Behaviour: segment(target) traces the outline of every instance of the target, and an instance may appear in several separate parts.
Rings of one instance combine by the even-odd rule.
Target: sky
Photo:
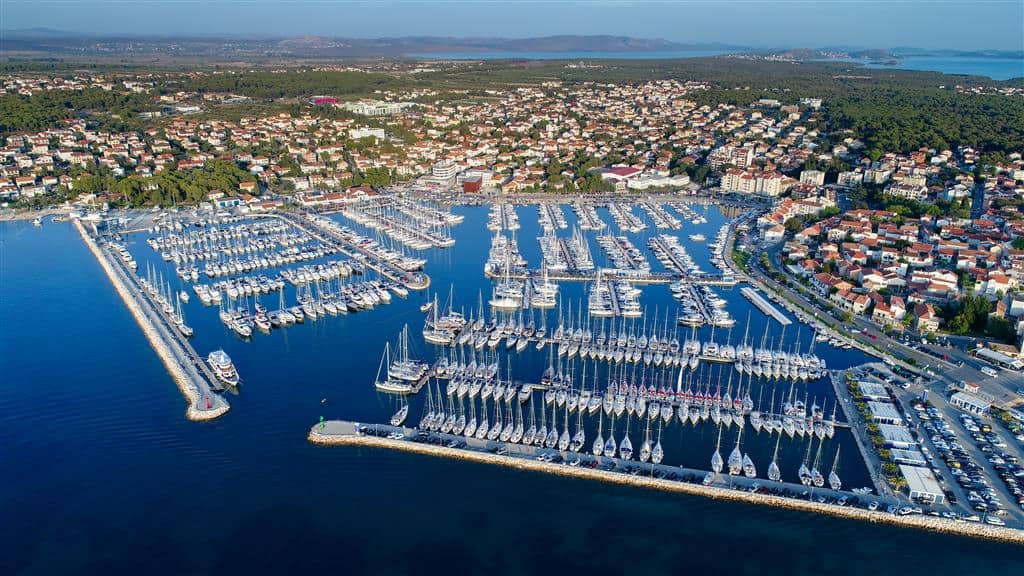
[[[924,48],[1024,50],[1024,0],[604,0],[600,1],[524,0],[144,0],[0,0],[0,28],[7,30],[42,28],[107,35],[117,34],[200,35],[232,34],[285,36],[312,35],[347,37],[444,36],[477,37],[530,37],[561,34],[606,34],[663,39],[685,43],[722,43],[760,48],[791,47],[821,48],[835,46],[873,48],[914,47]]]

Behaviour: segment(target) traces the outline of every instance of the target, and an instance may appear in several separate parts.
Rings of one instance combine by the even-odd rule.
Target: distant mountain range
[[[907,55],[1021,57],[1021,52],[933,50],[898,48],[892,50],[855,48],[818,49],[792,48],[765,49],[726,43],[682,43],[665,40],[606,35],[562,35],[528,38],[513,38],[412,36],[388,38],[350,38],[317,36],[273,37],[249,35],[101,35],[40,28],[5,31],[0,37],[0,49],[13,56],[47,55],[56,56],[156,57],[161,56],[185,57],[266,58],[341,58],[400,57],[426,53],[437,54],[454,53],[507,54],[604,52],[627,53],[663,53],[696,51],[775,54],[797,59],[815,59],[833,57],[841,53],[852,58],[884,59]]]
[[[42,28],[9,31],[4,34],[4,49],[15,51],[58,53],[104,52],[118,46],[131,46],[134,54],[173,44],[176,55],[207,55],[212,52],[233,53],[260,53],[269,56],[322,57],[346,57],[401,56],[422,53],[482,53],[585,52],[646,52],[750,50],[746,47],[721,44],[685,44],[659,39],[642,39],[623,36],[591,36],[565,35],[530,38],[473,38],[418,36],[387,38],[337,38],[321,36],[273,37],[199,35],[195,36],[90,35]]]

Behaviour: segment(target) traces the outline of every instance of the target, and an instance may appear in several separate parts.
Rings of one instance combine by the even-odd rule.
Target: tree
[[[563,170],[562,164],[557,157],[552,157],[549,161],[546,168],[546,173],[549,178],[555,176],[560,175]]]
[[[794,216],[795,217],[791,217],[785,221],[784,226],[785,230],[790,234],[794,234],[799,231],[803,229],[804,225],[802,219]]]

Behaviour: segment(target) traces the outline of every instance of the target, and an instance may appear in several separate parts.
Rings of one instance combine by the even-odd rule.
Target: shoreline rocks
[[[106,275],[140,327],[152,347],[170,374],[173,380],[187,401],[186,418],[192,421],[207,421],[215,419],[226,413],[230,407],[226,402],[215,408],[206,410],[201,408],[202,397],[156,328],[149,319],[115,270],[104,256],[95,242],[86,231],[77,218],[73,223],[86,245],[97,260]]]
[[[978,523],[959,522],[937,517],[916,515],[900,516],[883,512],[844,507],[771,495],[754,493],[711,486],[610,472],[597,469],[583,468],[474,451],[379,437],[344,434],[323,434],[317,431],[318,425],[313,425],[308,435],[308,442],[322,446],[357,446],[398,450],[413,453],[495,465],[521,470],[553,474],[564,477],[580,478],[648,489],[695,495],[718,500],[726,500],[816,513],[874,523],[878,523],[1015,544],[1024,546],[1024,531]]]

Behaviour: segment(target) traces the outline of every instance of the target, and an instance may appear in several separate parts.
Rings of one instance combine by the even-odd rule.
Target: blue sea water
[[[1024,77],[1024,59],[983,57],[951,56],[906,56],[900,58],[898,64],[892,66],[875,63],[866,63],[864,67],[872,69],[895,69],[940,72],[946,74],[984,76],[996,80],[1005,80]]]
[[[674,59],[716,56],[729,53],[725,51],[707,50],[683,50],[679,51],[651,51],[633,52],[611,51],[552,51],[518,52],[430,52],[410,54],[411,57],[441,60],[500,60],[504,59],[523,60],[556,60],[633,59]]]
[[[937,55],[935,56],[910,56],[900,57],[900,63],[893,66],[862,60],[848,60],[854,63],[859,63],[870,69],[895,69],[939,72],[948,74],[985,76],[997,80],[1005,80],[1024,76],[1024,59],[971,56],[955,56]],[[560,52],[506,52],[484,53],[463,52],[439,53],[419,53],[409,55],[418,58],[444,60],[491,60],[508,59],[531,60],[589,60],[602,59],[617,60],[676,59],[710,57],[731,53],[727,51],[690,51],[614,52],[588,52],[582,51]]]
[[[382,422],[393,410],[392,398],[373,392],[372,383],[383,344],[406,322],[419,334],[421,294],[369,312],[308,323],[243,342],[223,330],[213,309],[203,309],[195,298],[185,307],[198,351],[225,347],[245,380],[226,417],[202,425],[185,420],[183,399],[99,267],[70,225],[47,223],[40,229],[17,222],[0,224],[0,445],[0,574],[94,574],[369,573],[408,574],[580,572],[620,574],[627,570],[653,574],[711,571],[859,574],[868,567],[913,574],[1024,568],[1020,548],[828,518],[817,515],[645,491],[385,451],[312,447],[304,435],[320,416]],[[488,244],[485,208],[459,208],[468,218],[455,229],[456,248],[428,253],[428,271],[443,296],[453,284],[456,303],[471,308],[487,284],[480,273]],[[704,468],[714,442],[711,429],[673,426],[666,460]],[[532,265],[539,261],[536,208],[520,207],[519,245]],[[539,374],[547,358],[535,355],[515,359],[512,372],[517,379]],[[864,360],[859,353],[819,346],[817,351],[835,368]],[[844,457],[843,474],[848,486],[865,484],[863,465]],[[680,235],[700,231],[711,238],[724,218],[711,208],[706,226],[686,225]],[[771,441],[753,438],[744,444],[763,470]],[[783,445],[783,468],[793,470],[803,456],[804,445]],[[643,302],[651,308],[670,304],[666,288],[646,289]],[[742,325],[749,304],[734,290],[723,293]],[[137,235],[130,246],[141,262],[162,263]],[[761,336],[767,320],[755,310],[750,334]],[[812,382],[809,393],[826,398],[827,386]],[[695,259],[706,264],[707,248],[691,246]],[[566,297],[579,298],[583,287],[566,286]],[[420,341],[416,352],[428,356],[433,352]],[[942,552],[909,556],[908,549]]]

